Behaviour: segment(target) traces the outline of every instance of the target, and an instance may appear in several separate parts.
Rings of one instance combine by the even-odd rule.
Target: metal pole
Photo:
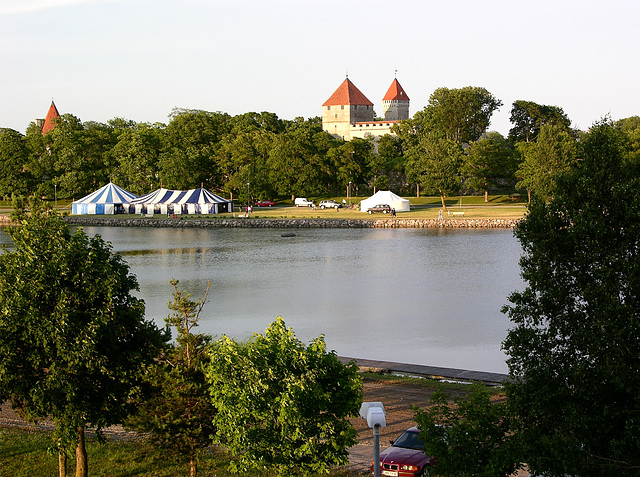
[[[373,440],[374,452],[374,477],[380,477],[380,467],[379,448],[380,428],[380,424],[375,424],[373,430],[373,434],[374,442]]]
[[[57,184],[54,184],[54,207],[57,211]]]

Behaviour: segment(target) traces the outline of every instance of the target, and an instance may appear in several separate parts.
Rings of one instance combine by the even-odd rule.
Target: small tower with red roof
[[[41,130],[43,136],[50,131],[55,128],[57,119],[60,115],[52,99],[51,105],[43,122]]]
[[[383,99],[383,116],[385,120],[392,120],[396,121],[409,119],[409,97],[395,77]]]
[[[350,130],[351,126],[358,122],[372,121],[374,118],[374,113],[373,104],[347,77],[331,96],[322,106],[322,115],[323,129],[333,135],[350,141]]]

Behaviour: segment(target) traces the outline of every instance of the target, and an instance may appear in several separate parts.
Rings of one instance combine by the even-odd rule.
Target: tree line
[[[72,114],[60,115],[55,128],[43,136],[35,123],[30,123],[25,135],[10,129],[0,129],[0,198],[8,199],[12,196],[60,197],[78,199],[111,181],[136,194],[148,193],[160,187],[171,189],[190,189],[202,186],[228,198],[241,201],[299,196],[341,196],[350,182],[357,192],[368,193],[375,189],[391,189],[403,196],[425,194],[444,196],[464,193],[488,195],[490,191],[513,192],[519,190],[546,195],[550,178],[576,159],[580,132],[571,129],[571,122],[561,107],[541,105],[528,101],[514,101],[511,111],[512,128],[506,138],[496,132],[488,132],[492,115],[503,104],[483,87],[467,87],[458,89],[440,88],[431,93],[428,105],[409,119],[393,127],[394,134],[372,139],[340,140],[323,131],[320,118],[284,120],[269,112],[251,113],[233,116],[220,112],[174,109],[167,124],[150,124],[115,118],[105,123],[83,122]],[[637,154],[638,116],[619,121],[618,127],[630,135]]]

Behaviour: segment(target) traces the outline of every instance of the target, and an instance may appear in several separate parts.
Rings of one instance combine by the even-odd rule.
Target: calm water
[[[182,229],[85,227],[88,235],[99,234],[124,256],[140,283],[140,295],[147,304],[147,316],[162,326],[172,289],[168,281],[174,277],[197,300],[204,292],[208,278],[212,281],[210,300],[203,310],[199,331],[218,336],[225,334],[241,340],[263,330],[280,314],[304,343],[323,333],[329,348],[344,356],[507,373],[505,357],[499,347],[510,325],[507,317],[499,312],[511,291],[523,288],[518,266],[521,247],[510,230],[437,230],[427,229],[357,230],[321,229],[296,230],[295,238],[283,238],[279,229]],[[0,230],[0,243],[8,238]]]

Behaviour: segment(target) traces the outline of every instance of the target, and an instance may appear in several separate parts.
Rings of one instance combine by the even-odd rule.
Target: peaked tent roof
[[[322,106],[352,105],[366,105],[373,106],[372,102],[366,98],[364,94],[347,78],[346,78],[343,83],[339,86],[329,99]]]
[[[137,197],[136,195],[110,182],[93,193],[73,202],[87,204],[91,203],[110,204],[122,204],[127,203],[133,200]]]
[[[55,121],[60,115],[52,99],[51,105],[49,109],[45,118],[44,123],[42,127],[42,135],[44,135],[50,131],[55,128],[56,124]]]
[[[390,207],[395,208],[396,212],[405,212],[410,210],[410,201],[401,197],[390,191],[377,191],[374,195],[360,202],[360,210],[363,212],[367,212],[370,207],[373,207],[378,204],[388,204]]]
[[[396,100],[409,101],[409,98],[404,90],[395,77],[392,83],[387,92],[383,98],[383,101],[389,101]]]
[[[130,201],[131,204],[199,204],[222,203],[229,203],[230,201],[225,199],[202,188],[194,189],[186,191],[174,190],[169,190],[161,188],[153,192]]]

